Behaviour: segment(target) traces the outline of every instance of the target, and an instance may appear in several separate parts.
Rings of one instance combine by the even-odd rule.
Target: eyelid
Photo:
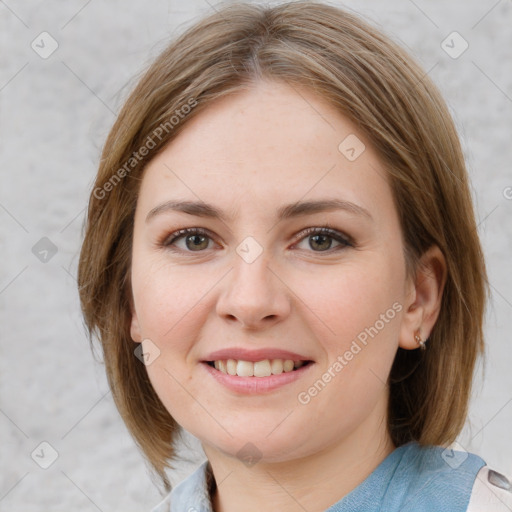
[[[196,227],[189,228],[180,229],[169,234],[164,237],[160,244],[165,247],[170,247],[171,243],[186,235],[191,235],[195,234],[205,236],[210,238],[213,242],[215,238],[212,233],[208,230],[204,228]]]
[[[329,225],[325,223],[323,226],[310,227],[303,230],[297,234],[294,238],[295,242],[293,243],[295,244],[312,235],[318,234],[322,235],[326,235],[332,238],[338,242],[343,245],[348,246],[354,247],[355,245],[353,238],[348,235],[333,228]],[[312,251],[321,253],[323,251]],[[327,253],[328,251],[324,251]]]

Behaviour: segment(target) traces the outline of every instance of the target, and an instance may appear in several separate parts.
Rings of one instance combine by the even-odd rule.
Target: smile
[[[255,377],[260,378],[292,372],[310,363],[310,361],[296,361],[289,359],[266,359],[258,361],[253,361],[229,359],[225,360],[218,360],[206,362],[208,365],[225,374],[242,377]]]
[[[203,361],[200,367],[204,369],[206,373],[225,389],[238,395],[257,395],[266,394],[277,390],[305,377],[315,365],[313,361],[307,360],[275,359],[267,359],[252,361],[233,359],[216,359],[212,361]]]

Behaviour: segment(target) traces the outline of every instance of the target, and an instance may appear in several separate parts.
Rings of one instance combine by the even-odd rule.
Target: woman
[[[437,89],[407,54],[379,32],[356,17],[334,7],[310,2],[294,2],[271,8],[242,5],[227,6],[192,27],[157,58],[127,100],[107,140],[90,203],[78,275],[82,305],[88,328],[101,339],[109,381],[116,403],[130,431],[169,491],[165,468],[170,466],[180,428],[199,438],[208,460],[154,510],[197,511],[269,510],[348,511],[506,510],[509,482],[476,455],[450,449],[465,421],[475,361],[483,349],[483,327],[487,281],[462,152],[453,123]]]

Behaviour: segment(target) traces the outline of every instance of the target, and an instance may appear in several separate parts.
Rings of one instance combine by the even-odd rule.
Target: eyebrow
[[[278,209],[277,214],[277,220],[283,220],[328,211],[341,210],[373,220],[369,211],[363,207],[354,203],[345,200],[337,199],[321,199],[323,200],[297,202],[286,205]],[[153,208],[146,216],[146,222],[160,214],[171,211],[176,211],[186,213],[194,216],[218,219],[224,222],[231,220],[228,215],[213,205],[200,201],[176,201],[170,200]]]

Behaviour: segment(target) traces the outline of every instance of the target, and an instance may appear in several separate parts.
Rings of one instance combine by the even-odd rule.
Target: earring
[[[426,350],[426,340],[422,340],[419,334],[419,329],[417,332],[418,334],[415,334],[415,340],[418,345],[421,349],[422,350]]]

